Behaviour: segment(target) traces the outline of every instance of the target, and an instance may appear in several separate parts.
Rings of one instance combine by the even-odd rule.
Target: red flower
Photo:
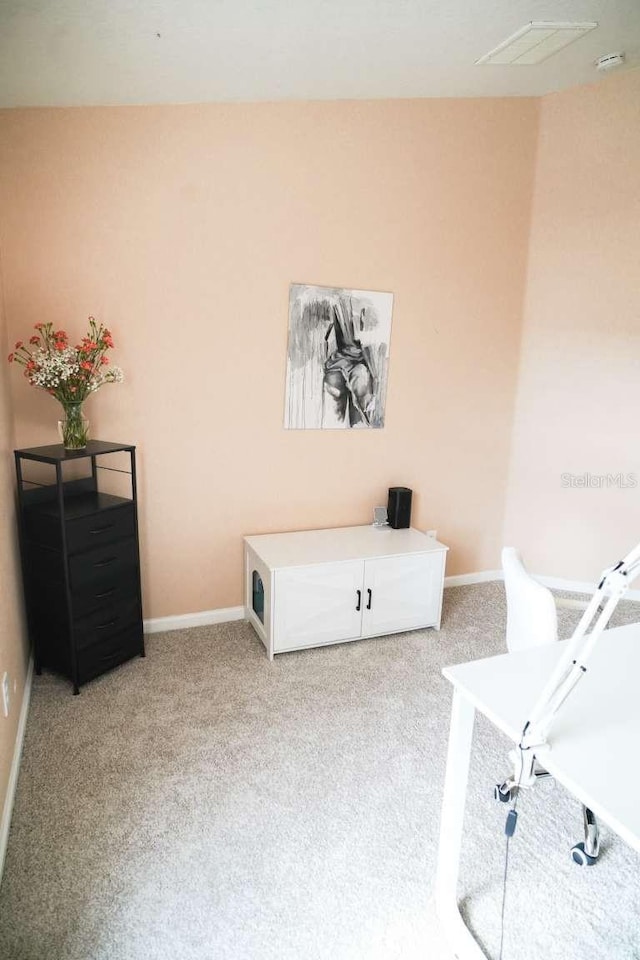
[[[106,371],[101,377],[98,372],[101,367],[109,365],[110,361],[106,355],[108,349],[113,348],[114,343],[110,330],[90,316],[90,324],[88,332],[74,346],[67,332],[62,329],[55,329],[52,322],[39,322],[32,325],[38,335],[27,335],[29,341],[17,340],[14,349],[7,357],[9,363],[16,363],[24,368],[23,375],[33,386],[41,386],[38,382],[44,366],[40,361],[44,354],[47,359],[44,368],[53,360],[54,370],[56,365],[53,355],[68,352],[74,372],[62,380],[57,388],[43,388],[55,398],[66,389],[70,395],[78,394],[85,395],[92,389],[116,379]]]

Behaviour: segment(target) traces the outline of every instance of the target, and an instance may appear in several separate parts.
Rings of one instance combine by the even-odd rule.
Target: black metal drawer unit
[[[58,444],[15,451],[18,488],[19,526],[28,626],[33,647],[36,673],[44,666],[70,677],[76,695],[81,685],[134,656],[145,656],[143,633],[138,539],[135,446],[90,440],[84,450],[70,451]],[[129,475],[130,496],[115,495],[102,490],[107,474]],[[42,481],[42,467],[35,468],[34,463],[54,466],[55,482]],[[129,471],[113,465],[118,455],[128,457]]]

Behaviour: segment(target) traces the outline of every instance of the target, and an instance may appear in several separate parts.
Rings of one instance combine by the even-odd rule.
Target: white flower
[[[116,366],[114,366],[99,373],[92,381],[90,387],[90,391],[93,392],[106,383],[121,383],[124,379],[124,375],[122,369]]]
[[[32,384],[47,389],[55,388],[72,377],[77,375],[80,369],[75,350],[68,347],[61,351],[52,353],[40,348],[33,353],[32,358],[38,368],[30,374],[30,380]]]

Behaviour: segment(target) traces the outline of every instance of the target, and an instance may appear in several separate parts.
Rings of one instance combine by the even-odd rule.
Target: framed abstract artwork
[[[298,284],[290,286],[285,410],[284,427],[292,429],[377,429],[383,427],[388,373],[393,294],[389,293]]]

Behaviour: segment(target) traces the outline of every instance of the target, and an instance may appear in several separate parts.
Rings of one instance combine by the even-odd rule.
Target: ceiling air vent
[[[598,26],[598,22],[531,22],[498,45],[492,50],[477,60],[475,64],[524,65],[531,65],[539,63]]]

